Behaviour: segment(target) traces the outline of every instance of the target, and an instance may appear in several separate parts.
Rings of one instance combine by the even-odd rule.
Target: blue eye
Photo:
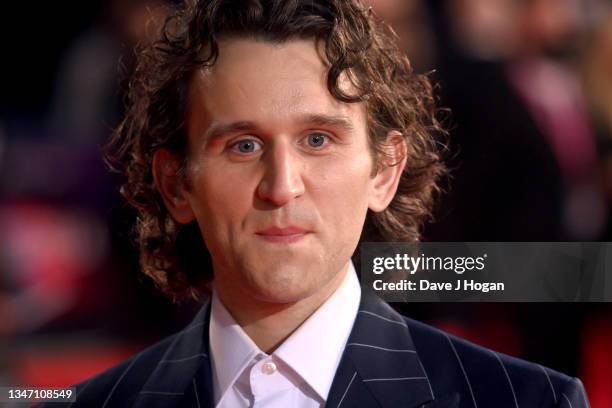
[[[307,136],[308,145],[314,148],[318,148],[324,145],[328,136],[322,133],[312,133]]]
[[[240,153],[252,153],[257,151],[261,149],[261,145],[256,140],[250,139],[243,139],[238,141],[232,145],[232,149],[236,150]]]

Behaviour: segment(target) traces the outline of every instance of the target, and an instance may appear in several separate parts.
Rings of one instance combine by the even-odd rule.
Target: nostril
[[[276,205],[281,206],[304,193],[304,184],[302,180],[302,172],[304,167],[300,161],[288,154],[282,152],[272,156],[268,166],[258,187],[258,194],[261,199],[272,202]]]

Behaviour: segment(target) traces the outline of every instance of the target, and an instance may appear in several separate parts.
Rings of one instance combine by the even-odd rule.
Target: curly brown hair
[[[113,134],[107,147],[107,159],[114,169],[125,173],[127,179],[120,192],[139,213],[134,231],[143,272],[152,278],[160,289],[176,299],[195,294],[213,278],[210,259],[196,222],[183,226],[174,221],[166,208],[153,180],[152,161],[156,149],[165,148],[186,159],[186,133],[184,126],[188,83],[194,70],[214,65],[219,52],[218,40],[223,37],[249,37],[277,43],[295,39],[312,39],[322,44],[328,68],[327,87],[333,97],[347,103],[364,102],[366,107],[369,143],[379,168],[387,134],[392,130],[400,132],[407,143],[407,161],[396,195],[386,210],[380,213],[368,212],[360,241],[415,241],[419,239],[421,226],[431,214],[434,193],[439,192],[438,179],[446,171],[441,159],[442,144],[438,137],[445,134],[439,120],[432,84],[427,76],[414,73],[406,56],[397,48],[391,28],[376,19],[371,10],[359,0],[198,0],[174,8],[165,23],[159,41],[137,50],[137,62],[129,84],[125,117]],[[353,94],[346,94],[339,85],[340,75],[346,75],[354,86]]]

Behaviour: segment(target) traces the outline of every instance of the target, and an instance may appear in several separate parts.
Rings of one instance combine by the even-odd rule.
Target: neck
[[[329,282],[312,294],[301,299],[287,303],[277,303],[259,300],[245,293],[236,293],[235,288],[228,292],[220,285],[214,285],[220,300],[244,331],[263,352],[270,354],[277,348],[339,288],[349,268],[348,264]]]

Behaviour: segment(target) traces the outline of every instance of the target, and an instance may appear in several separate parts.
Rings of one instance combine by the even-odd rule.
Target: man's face
[[[313,41],[299,40],[278,44],[248,39],[228,39],[220,42],[219,58],[211,69],[196,72],[189,87],[189,106],[186,123],[189,141],[188,185],[184,193],[188,209],[196,218],[213,260],[216,286],[220,293],[249,295],[260,301],[283,303],[298,301],[314,294],[345,271],[358,242],[368,208],[375,200],[375,179],[371,176],[374,162],[367,140],[365,111],[362,104],[345,104],[334,99],[326,87],[326,70]]]

